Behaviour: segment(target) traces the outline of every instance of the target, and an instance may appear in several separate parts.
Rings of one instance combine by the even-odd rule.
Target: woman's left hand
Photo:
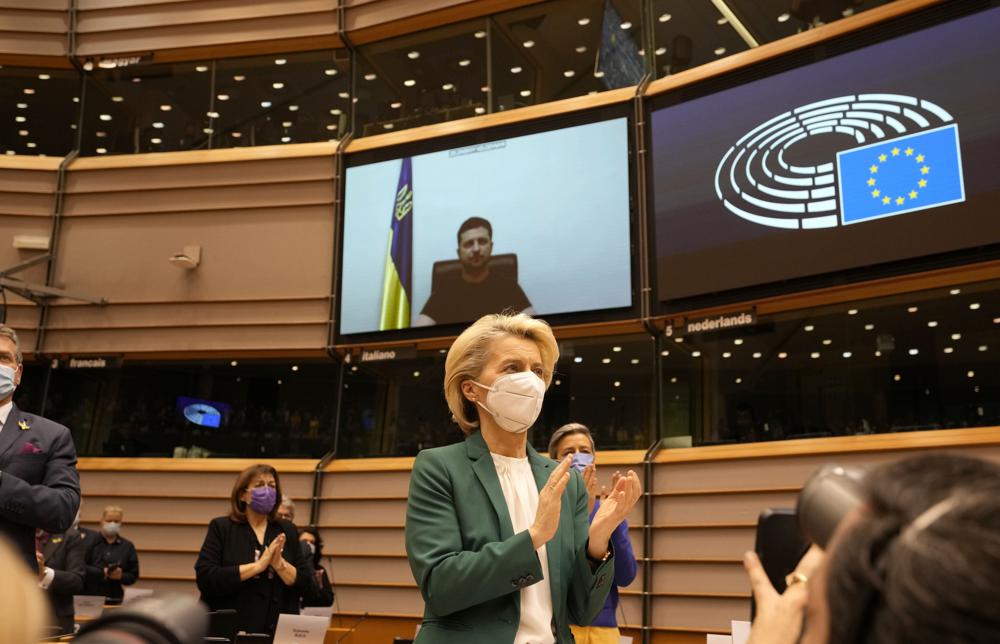
[[[642,494],[642,485],[636,473],[630,470],[627,474],[618,479],[611,492],[602,500],[601,504],[590,525],[589,534],[588,554],[593,559],[603,559],[608,550],[608,545],[611,535],[617,526],[623,522]]]
[[[752,591],[757,607],[757,612],[747,644],[794,644],[800,641],[808,599],[808,582],[823,562],[825,555],[815,544],[800,561],[791,577],[796,576],[801,580],[786,588],[783,594],[778,594],[772,585],[757,555],[753,552],[747,552],[744,557],[744,565],[750,580]]]

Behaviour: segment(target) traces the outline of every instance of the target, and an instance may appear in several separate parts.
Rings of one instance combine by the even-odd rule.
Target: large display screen
[[[677,104],[670,96],[659,99],[652,112],[652,156],[658,289],[660,300],[671,300],[933,256],[1000,243],[1000,160],[1000,72],[1000,9],[992,9]]]
[[[468,323],[488,313],[512,310],[547,316],[632,306],[632,271],[628,127],[626,117],[606,120],[474,144],[357,165],[349,161],[345,181],[339,333],[345,335]]]

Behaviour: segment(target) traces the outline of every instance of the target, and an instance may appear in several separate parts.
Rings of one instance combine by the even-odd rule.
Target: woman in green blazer
[[[422,451],[416,458],[411,477],[406,520],[406,547],[411,569],[425,601],[424,619],[416,641],[421,644],[474,642],[484,644],[554,644],[574,641],[568,623],[590,623],[601,610],[613,581],[614,562],[609,538],[641,495],[641,484],[633,471],[621,479],[588,526],[588,493],[579,474],[571,471],[569,457],[559,464],[538,454],[527,442],[527,430],[536,420],[559,353],[550,326],[523,314],[482,317],[455,340],[447,356],[444,389],[450,410],[467,437],[463,443]]]

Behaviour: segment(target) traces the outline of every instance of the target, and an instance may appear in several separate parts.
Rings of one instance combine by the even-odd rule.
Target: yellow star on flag
[[[926,179],[921,179],[918,181],[918,185],[921,189],[922,188],[926,187],[927,183]]]
[[[894,147],[891,151],[892,155],[894,156],[898,156],[900,152],[900,150],[898,147]]]
[[[898,205],[902,205],[904,202],[905,201],[903,197],[897,197],[896,200],[896,204]]]
[[[911,147],[908,147],[905,151],[905,155],[908,156],[912,156],[914,151],[915,150]]]
[[[911,190],[908,194],[910,199],[916,199],[918,195],[918,194],[915,190]]]
[[[880,154],[878,158],[880,162],[885,162],[887,159],[887,155],[883,154]]]
[[[876,189],[871,192],[873,198],[880,196],[880,190]]]
[[[870,186],[874,186],[876,182],[877,181],[873,178],[871,178],[867,181],[867,185]]]
[[[891,201],[890,197],[886,196],[882,198],[882,203],[888,205]]]
[[[873,164],[870,168],[870,172],[873,173],[877,173],[878,171],[878,166],[874,165]]]
[[[921,169],[921,174],[925,174],[925,175],[929,173],[930,169],[928,166],[923,166]]]
[[[922,155],[917,155],[916,160],[919,163],[923,163],[924,159],[924,155],[920,154]]]

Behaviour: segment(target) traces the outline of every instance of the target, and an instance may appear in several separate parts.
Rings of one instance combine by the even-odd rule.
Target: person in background
[[[334,593],[331,582],[325,567],[322,562],[323,551],[323,542],[316,528],[312,526],[308,526],[299,529],[299,540],[312,564],[313,574],[311,591],[302,596],[302,606],[315,606],[324,607],[333,605]]]
[[[814,545],[789,576],[788,588],[779,596],[754,552],[746,552],[744,559],[758,611],[747,644],[995,644],[1000,636],[1000,469],[997,463],[950,454],[928,454],[878,466],[864,478],[865,505],[841,520],[825,552]]]
[[[595,620],[588,625],[570,625],[577,644],[618,644],[621,637],[616,617],[619,598],[618,588],[630,585],[636,577],[637,565],[629,535],[627,521],[623,520],[613,531],[611,540],[615,553],[614,582],[601,612]],[[581,472],[587,487],[589,514],[591,521],[600,507],[600,498],[603,494],[599,487],[596,471],[596,448],[590,431],[585,425],[578,423],[569,423],[554,431],[549,444],[549,456],[556,461],[571,456],[573,468]],[[612,487],[616,486],[621,476],[620,472],[615,472],[612,481]]]
[[[288,495],[282,495],[280,503],[275,516],[279,519],[285,520],[294,525],[295,521],[295,503]]]
[[[118,505],[108,505],[103,511],[98,538],[90,543],[86,556],[86,595],[103,595],[112,603],[120,603],[124,595],[123,586],[135,584],[139,577],[139,562],[134,544],[129,540],[120,536],[124,510]]]
[[[14,392],[22,380],[23,360],[16,331],[0,324],[0,537],[8,538],[20,554],[29,571],[36,570],[35,529],[40,529],[53,533],[61,533],[69,529],[80,504],[80,490],[75,448],[69,429],[48,419],[21,411],[13,402]]]
[[[279,613],[299,614],[299,597],[309,590],[311,573],[302,553],[295,528],[288,522],[277,518],[278,501],[281,497],[280,479],[274,467],[259,463],[239,473],[231,492],[229,515],[215,518],[210,523],[195,566],[197,585],[201,593],[201,600],[212,610],[235,609],[237,613],[237,628],[245,632],[274,635]]]
[[[7,540],[0,538],[0,571],[2,571],[2,583],[0,583],[0,606],[3,612],[0,622],[0,642],[7,644],[18,644],[39,642],[44,635],[45,627],[49,622],[49,607],[43,592],[39,587],[37,575],[22,563],[21,553],[12,548]]]
[[[36,552],[38,567],[39,587],[46,591],[59,635],[73,634],[75,625],[73,595],[83,594],[85,575],[86,536],[78,531],[74,526],[64,533],[51,535],[40,530],[36,532]]]

